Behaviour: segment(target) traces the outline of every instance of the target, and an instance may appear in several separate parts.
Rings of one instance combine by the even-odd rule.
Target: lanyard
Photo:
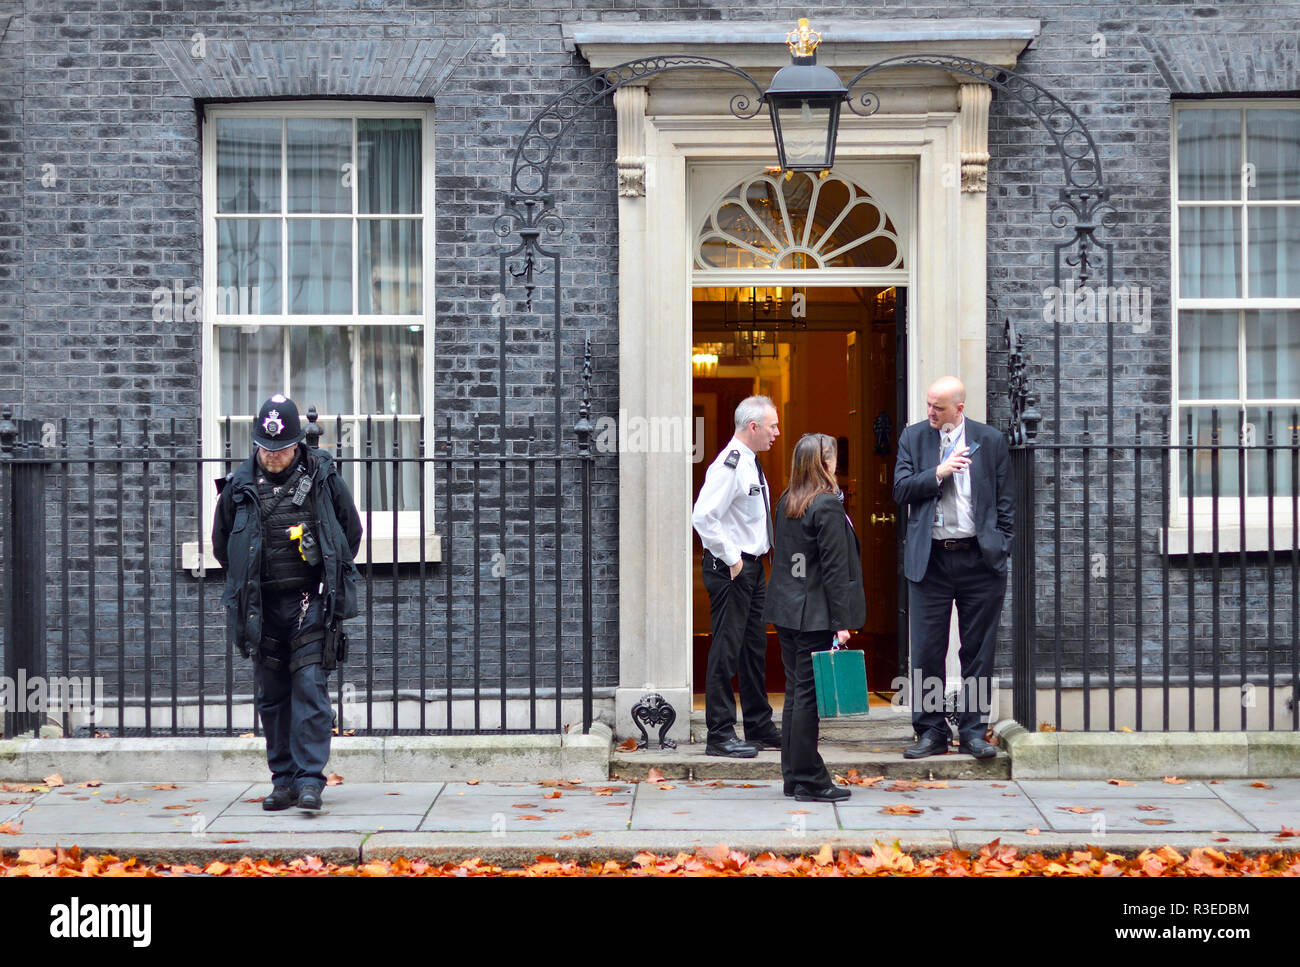
[[[944,452],[940,460],[940,464],[946,461],[958,447],[960,438],[964,439],[964,430],[957,433],[952,439],[946,452]]]

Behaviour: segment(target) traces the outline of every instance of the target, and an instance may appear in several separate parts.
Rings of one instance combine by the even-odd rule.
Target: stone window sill
[[[1198,523],[1192,530],[1185,526],[1169,527],[1166,547],[1163,530],[1160,536],[1162,552],[1172,557],[1189,555],[1189,543],[1196,556],[1212,554],[1215,549],[1215,532],[1208,522]],[[1245,531],[1245,550],[1249,553],[1269,551],[1268,529],[1267,521],[1253,524],[1248,519]],[[1239,525],[1226,526],[1221,522],[1218,532],[1217,550],[1221,554],[1237,554],[1242,550],[1241,529]],[[1275,553],[1290,555],[1293,546],[1291,521],[1275,520],[1273,530],[1273,549]]]

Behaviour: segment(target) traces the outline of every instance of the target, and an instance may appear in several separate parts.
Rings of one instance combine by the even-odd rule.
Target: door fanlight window
[[[694,267],[698,269],[742,269],[903,268],[903,249],[895,226],[880,206],[863,188],[836,174],[819,180],[815,174],[796,172],[787,177],[760,173],[734,186],[714,205],[696,238]]]

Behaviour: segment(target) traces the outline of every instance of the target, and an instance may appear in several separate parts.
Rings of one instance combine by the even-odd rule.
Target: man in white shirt
[[[927,396],[927,420],[909,426],[900,434],[894,481],[894,499],[908,515],[903,569],[908,580],[913,724],[919,741],[904,751],[905,758],[919,758],[947,752],[952,736],[943,710],[927,707],[926,694],[942,694],[953,604],[957,607],[963,689],[959,701],[959,750],[978,758],[991,758],[997,750],[984,739],[989,709],[979,705],[990,692],[998,624],[1005,593],[1008,560],[1014,529],[1014,482],[1005,434],[964,416],[965,388],[956,377],[944,377],[930,386]]]
[[[777,411],[768,396],[751,396],[740,403],[735,412],[735,434],[710,466],[693,510],[692,523],[703,544],[703,580],[710,597],[712,637],[706,672],[706,754],[737,758],[753,758],[760,749],[780,749],[780,734],[775,725],[765,687],[766,625],[763,619],[767,575],[761,558],[772,548],[771,497],[756,453],[769,450],[779,433]],[[736,699],[730,682],[733,675],[738,677],[745,735],[744,742],[735,735]]]

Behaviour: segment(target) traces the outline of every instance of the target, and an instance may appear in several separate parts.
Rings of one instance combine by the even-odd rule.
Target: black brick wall
[[[627,1],[521,3],[276,2],[31,0],[0,6],[0,184],[0,402],[41,420],[126,419],[130,428],[175,417],[184,431],[199,418],[200,327],[154,324],[150,294],[155,287],[201,282],[201,100],[286,97],[432,98],[436,106],[436,413],[464,429],[474,411],[496,411],[498,322],[490,313],[499,241],[492,231],[516,138],[554,93],[586,76],[585,62],[563,49],[560,23],[578,20],[751,20],[757,12],[742,4],[684,2],[641,9]],[[1150,287],[1154,298],[1150,333],[1117,332],[1114,373],[1117,427],[1130,428],[1136,411],[1162,420],[1171,400],[1169,163],[1172,96],[1300,92],[1295,3],[1020,4],[874,2],[763,8],[763,20],[870,18],[1028,17],[1042,20],[1042,35],[1022,57],[1019,70],[1069,101],[1097,139],[1117,212],[1115,282]],[[577,416],[582,333],[594,338],[593,416],[617,412],[615,124],[612,104],[602,103],[578,124],[553,175],[563,218],[563,364],[555,367],[545,287],[532,314],[509,320],[506,436],[518,439],[532,414],[547,446],[554,395],[560,393],[566,430]],[[1000,311],[989,323],[990,420],[1006,423],[1001,316],[1011,314],[1025,334],[1035,388],[1049,413],[1050,331],[1041,318],[1043,288],[1051,283],[1051,246],[1064,237],[1048,217],[1062,178],[1048,137],[1013,99],[995,96],[990,121],[988,279]],[[595,486],[596,683],[617,682],[617,467],[607,459],[597,463]],[[1094,430],[1104,425],[1107,373],[1098,332],[1067,330],[1061,388],[1063,426],[1045,428],[1045,438],[1078,439],[1086,412]],[[181,675],[187,685],[198,675],[193,650],[197,582],[182,575]],[[117,588],[116,525],[111,508],[101,510],[101,590]],[[1066,558],[1082,549],[1082,528],[1105,518],[1105,490],[1095,486],[1091,514],[1071,516],[1064,538]],[[391,624],[391,569],[383,569],[374,587],[376,635]],[[207,654],[220,650],[219,582],[207,579]],[[174,557],[154,547],[154,607],[170,591]],[[396,594],[400,625],[408,626],[419,605],[406,568]],[[566,547],[565,599],[578,601],[572,541]],[[1134,496],[1131,475],[1116,484],[1115,503],[1127,514]],[[123,577],[128,599],[141,593],[140,568],[129,564]],[[96,606],[101,639],[115,637],[115,614]],[[1154,505],[1144,510],[1143,533],[1148,550],[1160,518]],[[512,578],[508,611],[518,614],[528,594]],[[127,534],[141,531],[138,501],[127,501]],[[142,662],[140,636],[129,634],[128,665]],[[69,633],[89,619],[75,595]],[[74,465],[70,488],[85,494],[84,465]],[[189,535],[200,526],[188,508],[176,522]],[[1061,638],[1079,643],[1082,626],[1072,617]],[[1082,578],[1073,568],[1062,580],[1077,599]],[[489,52],[497,33],[505,35],[505,58]],[[190,53],[196,32],[204,36],[205,58]],[[1040,492],[1049,493],[1046,461],[1040,461]],[[1039,532],[1045,571],[1054,551]],[[1097,33],[1105,39],[1105,56],[1093,56]],[[41,184],[53,164],[56,184]],[[1077,667],[1080,644],[1065,659]],[[171,522],[155,507],[163,533]]]

